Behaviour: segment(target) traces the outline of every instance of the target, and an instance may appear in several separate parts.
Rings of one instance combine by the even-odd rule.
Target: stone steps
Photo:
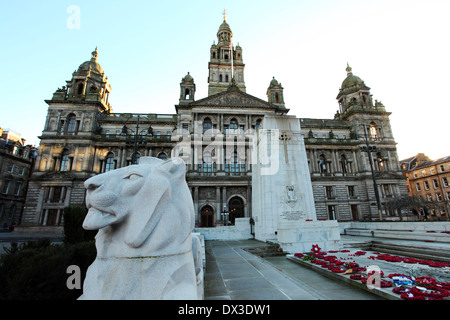
[[[412,257],[420,259],[436,261],[441,262],[450,262],[450,250],[446,248],[440,247],[436,247],[426,246],[422,247],[410,245],[400,244],[385,243],[377,241],[370,241],[369,246],[370,250],[384,252],[382,253],[394,254],[404,256]]]
[[[404,240],[427,241],[450,243],[450,233],[443,233],[439,231],[434,232],[420,231],[399,230],[391,229],[376,229],[354,228],[345,228],[345,235],[361,236],[377,238],[382,238]]]

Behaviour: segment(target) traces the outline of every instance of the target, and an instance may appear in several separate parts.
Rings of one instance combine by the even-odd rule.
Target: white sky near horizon
[[[92,50],[98,45],[99,61],[112,85],[110,99],[114,112],[155,113],[175,113],[174,105],[178,103],[181,78],[189,71],[196,83],[196,100],[207,96],[209,51],[223,18],[222,13],[226,7],[228,22],[233,32],[233,44],[239,43],[243,50],[247,93],[266,100],[266,91],[273,76],[283,85],[286,106],[293,115],[302,118],[332,119],[338,108],[336,97],[346,74],[347,61],[354,71],[370,88],[374,99],[380,100],[391,114],[390,118],[400,160],[421,152],[434,159],[450,155],[446,140],[449,117],[450,59],[450,1],[382,0],[281,0],[277,2],[264,0],[216,1],[107,1],[99,0],[22,1],[0,0],[1,71],[0,84],[0,126],[20,133],[31,144],[39,144],[38,137],[42,132],[48,107],[44,100],[51,99],[53,92],[64,85],[81,63],[90,59]],[[67,12],[71,4],[80,9],[79,29],[69,27],[73,12]]]

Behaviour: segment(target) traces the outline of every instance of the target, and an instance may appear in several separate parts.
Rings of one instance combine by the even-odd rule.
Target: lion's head
[[[112,253],[114,246],[118,245],[123,248],[117,250],[122,252],[124,248],[119,243],[125,243],[128,247],[139,248],[145,243],[145,254],[150,255],[159,252],[176,251],[183,250],[183,245],[190,249],[191,243],[191,233],[194,226],[194,212],[192,198],[185,179],[185,164],[181,158],[173,158],[166,161],[150,157],[141,157],[139,165],[132,165],[97,175],[85,181],[84,185],[87,190],[86,199],[86,204],[89,210],[82,227],[88,230],[100,230],[97,236],[97,250],[103,250],[103,254]],[[98,244],[100,238],[103,244]]]

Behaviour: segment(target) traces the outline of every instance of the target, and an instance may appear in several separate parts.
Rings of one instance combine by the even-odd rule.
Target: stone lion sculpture
[[[83,293],[79,299],[165,299],[169,300],[188,299],[198,299],[196,273],[192,249],[192,231],[194,227],[194,212],[192,198],[185,179],[185,165],[182,159],[176,157],[166,161],[150,157],[141,157],[139,165],[132,165],[97,175],[85,181],[86,195],[86,204],[89,210],[82,227],[88,230],[99,230],[95,238],[97,253],[96,259],[88,269],[83,286]]]

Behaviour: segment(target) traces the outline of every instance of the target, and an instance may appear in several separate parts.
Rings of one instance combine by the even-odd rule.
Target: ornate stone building
[[[112,89],[98,61],[97,48],[92,54],[91,60],[82,63],[65,86],[55,92],[51,100],[45,100],[49,106],[34,174],[30,183],[27,206],[22,223],[29,226],[62,225],[62,210],[65,206],[84,204],[85,191],[82,183],[93,175],[138,162],[140,156],[152,156],[164,159],[174,156],[181,156],[187,164],[187,181],[192,193],[196,212],[196,226],[211,227],[234,222],[235,217],[252,217],[251,181],[252,159],[252,138],[260,128],[266,114],[285,115],[290,111],[285,106],[282,85],[273,77],[266,92],[267,101],[246,93],[244,76],[243,49],[239,46],[231,46],[232,32],[225,18],[217,33],[217,44],[213,44],[210,49],[208,96],[197,100],[195,96],[196,86],[193,78],[189,73],[181,79],[179,101],[173,114],[148,114],[114,113],[108,99]],[[299,119],[307,150],[318,219],[359,220],[378,217],[378,203],[383,217],[396,216],[396,212],[386,212],[382,207],[384,199],[406,193],[405,181],[400,171],[395,144],[389,121],[389,113],[380,102],[373,103],[369,88],[348,69],[337,98],[340,108],[333,119]],[[368,142],[374,162],[373,176],[369,163]],[[378,202],[374,190],[373,177],[377,180]]]
[[[410,196],[419,198],[416,203],[417,208],[413,209],[414,213],[423,219],[434,220],[449,220],[448,214],[450,207],[450,156],[444,157],[436,160],[432,160],[423,153],[420,153],[412,157],[400,161],[401,169],[407,180],[407,187]]]
[[[20,135],[10,131],[4,131],[0,127],[0,220],[0,230],[7,230],[11,228],[16,224],[20,222],[24,206],[28,182],[34,162],[35,156],[37,152],[35,147],[31,145],[25,145],[25,139],[22,139]]]

